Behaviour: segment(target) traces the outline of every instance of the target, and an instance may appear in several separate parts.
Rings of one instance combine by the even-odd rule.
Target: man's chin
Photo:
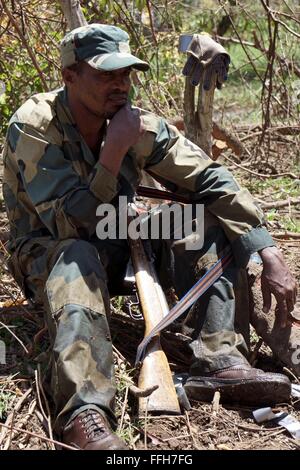
[[[123,106],[119,105],[117,105],[112,108],[112,109],[105,111],[104,115],[105,119],[112,119],[115,114],[124,106],[122,105]]]
[[[118,111],[113,111],[115,112],[107,112],[104,114],[104,118],[106,119],[110,119],[109,120],[113,118],[113,117],[116,113]]]

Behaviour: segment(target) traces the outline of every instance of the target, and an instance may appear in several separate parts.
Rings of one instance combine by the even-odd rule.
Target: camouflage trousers
[[[116,423],[114,413],[115,381],[111,338],[109,325],[110,295],[115,294],[122,283],[130,255],[127,240],[100,240],[96,238],[89,241],[74,239],[56,241],[48,237],[37,237],[26,242],[10,259],[10,269],[27,296],[36,303],[43,305],[52,347],[50,394],[55,406],[55,430],[59,434],[63,425],[83,407],[94,406],[101,408],[109,417],[113,427]],[[236,320],[236,292],[242,292],[241,271],[232,263],[218,280],[196,303],[185,318],[184,329],[192,338],[190,345],[193,356],[191,375],[197,375],[233,365],[247,362],[247,329],[249,324],[245,299],[241,295],[243,316]],[[158,274],[163,287],[173,286],[180,297],[218,260],[228,243],[223,231],[212,216],[206,212],[204,246],[198,251],[186,251],[184,240],[152,240]]]

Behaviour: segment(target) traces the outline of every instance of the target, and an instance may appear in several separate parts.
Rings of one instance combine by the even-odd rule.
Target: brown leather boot
[[[222,403],[238,403],[251,405],[255,406],[260,405],[266,405],[285,402],[289,401],[291,392],[291,384],[288,378],[284,375],[275,373],[265,372],[259,369],[253,368],[249,365],[243,364],[233,366],[200,376],[190,376],[184,385],[187,396],[192,399],[202,401],[211,401],[216,391],[220,391]]]
[[[62,440],[63,443],[85,450],[126,450],[128,449],[124,442],[113,433],[108,421],[101,413],[94,409],[86,409],[80,413],[66,425],[63,431]]]

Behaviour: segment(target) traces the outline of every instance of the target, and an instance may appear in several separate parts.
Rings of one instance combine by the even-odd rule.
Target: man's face
[[[123,106],[126,104],[131,85],[130,73],[132,69],[130,67],[109,71],[103,71],[97,70],[83,62],[79,72],[72,72],[72,82],[67,84],[72,91],[72,95],[78,102],[82,106],[91,114],[100,118],[109,119]]]

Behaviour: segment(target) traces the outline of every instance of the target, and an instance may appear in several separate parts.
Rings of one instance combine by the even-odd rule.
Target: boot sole
[[[261,404],[266,405],[285,402],[289,401],[291,392],[291,385],[289,380],[284,376],[279,376],[275,381],[273,376],[271,380],[257,378],[253,379],[223,379],[204,377],[206,378],[190,377],[184,386],[188,398],[199,401],[211,401],[216,391],[220,391],[220,401],[223,403],[235,403],[246,404],[256,406]]]

